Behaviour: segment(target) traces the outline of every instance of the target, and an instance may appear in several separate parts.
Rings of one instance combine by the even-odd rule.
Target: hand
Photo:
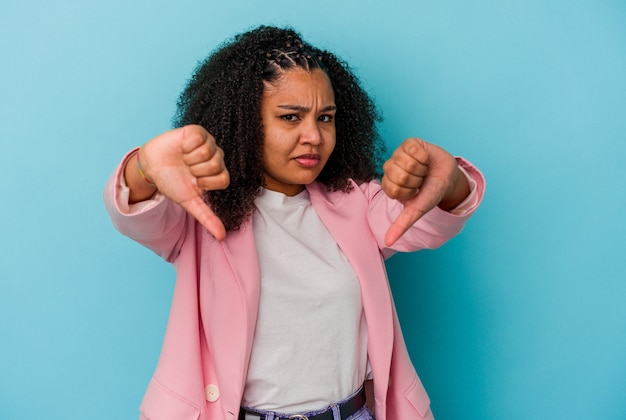
[[[162,194],[180,205],[210,232],[217,240],[223,240],[226,236],[224,225],[203,200],[203,193],[207,191],[225,189],[229,184],[229,173],[225,167],[222,149],[218,147],[213,136],[206,131],[202,126],[190,125],[163,133],[150,141],[140,148],[139,155],[140,163],[146,177],[151,180]]]
[[[447,211],[457,206],[469,193],[469,186],[465,177],[459,169],[453,156],[437,146],[415,138],[408,138],[396,149],[391,157],[383,166],[384,175],[382,181],[382,188],[387,195],[403,203],[404,209],[387,231],[385,238],[385,244],[389,246],[399,239],[416,221],[433,208],[438,205]]]

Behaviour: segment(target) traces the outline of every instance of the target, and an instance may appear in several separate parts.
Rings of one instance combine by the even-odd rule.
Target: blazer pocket
[[[416,376],[414,381],[404,394],[405,397],[417,411],[422,417],[426,417],[430,410],[430,400],[427,393],[418,377]]]
[[[200,410],[187,400],[168,389],[153,378],[149,384],[140,407],[140,420],[198,420],[200,414]]]

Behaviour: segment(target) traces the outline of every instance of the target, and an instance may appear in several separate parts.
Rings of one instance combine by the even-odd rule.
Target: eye
[[[295,114],[286,114],[288,115],[284,115],[280,116],[280,118],[286,121],[290,122],[294,122],[298,120],[299,119],[297,115]]]
[[[327,114],[325,115],[321,115],[319,118],[320,121],[323,122],[332,122],[335,116]]]

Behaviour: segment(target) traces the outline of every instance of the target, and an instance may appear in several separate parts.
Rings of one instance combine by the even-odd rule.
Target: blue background
[[[100,191],[124,152],[169,128],[177,96],[198,61],[226,38],[260,23],[292,24],[312,43],[330,49],[350,62],[386,116],[381,129],[391,149],[407,136],[419,136],[473,161],[485,172],[489,187],[483,206],[461,235],[439,250],[396,256],[389,263],[390,276],[411,355],[432,399],[437,419],[626,419],[626,266],[625,249],[626,61],[626,2],[619,0],[438,1],[322,0],[315,2],[256,1],[0,0],[0,238],[0,419],[133,419],[157,360],[173,287],[173,271],[165,262],[113,230],[102,204]]]

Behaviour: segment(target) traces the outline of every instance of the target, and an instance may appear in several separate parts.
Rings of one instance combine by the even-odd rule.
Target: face
[[[310,72],[303,69],[295,69],[285,72],[281,78],[271,84],[266,83],[261,103],[261,115],[264,135],[263,154],[263,164],[265,188],[293,196],[304,190],[304,186],[314,181],[322,170],[333,150],[336,142],[335,119],[336,108],[333,88],[327,75],[321,70],[317,69]]]

